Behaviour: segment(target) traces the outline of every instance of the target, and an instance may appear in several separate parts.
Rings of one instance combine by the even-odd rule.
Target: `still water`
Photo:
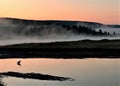
[[[41,58],[43,59],[21,59],[21,62],[21,66],[17,65],[17,61],[20,60],[20,59],[0,59],[0,72],[6,72],[11,71],[25,73],[32,73],[30,72],[45,74],[64,77],[69,77],[75,79],[75,81],[55,81],[39,80],[27,79],[23,79],[11,77],[5,77],[0,81],[4,82],[5,85],[10,86],[120,86],[120,59],[47,59]]]

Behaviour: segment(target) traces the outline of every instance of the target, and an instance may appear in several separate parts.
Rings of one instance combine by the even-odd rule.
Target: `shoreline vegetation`
[[[30,43],[20,44],[4,46],[0,46],[0,59],[17,58],[56,58],[71,59],[78,58],[76,59],[91,58],[116,58],[120,57],[120,40],[109,40],[106,39],[102,40],[97,40],[99,41],[91,40],[74,41],[59,42],[43,43]]]

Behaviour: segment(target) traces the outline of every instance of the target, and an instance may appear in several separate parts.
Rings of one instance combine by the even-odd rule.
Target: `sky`
[[[87,21],[98,22],[106,24],[120,24],[120,0],[0,0],[0,17],[8,17],[19,18],[26,19],[43,20],[72,20],[83,21]]]

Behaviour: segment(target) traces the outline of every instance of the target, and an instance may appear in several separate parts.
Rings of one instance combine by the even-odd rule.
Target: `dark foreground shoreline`
[[[13,72],[4,72],[0,73],[1,76],[6,77],[13,77],[27,79],[32,79],[41,80],[45,80],[58,81],[74,81],[74,79],[67,77],[55,76],[46,74],[34,73],[27,73]]]
[[[43,43],[30,43],[20,44],[4,46],[0,46],[0,59],[15,58],[54,58],[71,59],[75,59],[92,58],[120,58],[120,40],[105,40],[106,39],[97,41],[89,40],[75,41],[63,42],[59,42]]]

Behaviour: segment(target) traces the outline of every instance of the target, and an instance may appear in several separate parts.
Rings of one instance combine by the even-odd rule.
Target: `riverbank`
[[[0,49],[0,58],[67,58],[65,59],[70,58],[81,58],[79,59],[84,58],[116,58],[120,57],[120,40],[108,40],[94,41],[88,40],[84,40],[82,41],[78,41],[62,42],[45,43],[32,43],[20,44],[5,46],[1,46]]]
[[[53,48],[52,49],[58,48],[61,49],[66,48],[70,48],[68,49],[75,48],[79,49],[83,48],[90,49],[94,48],[107,49],[120,49],[120,40],[109,40],[106,39],[102,40],[88,40],[74,41],[69,41],[57,42],[43,43],[27,43],[17,44],[2,46],[0,46],[0,48],[33,48],[37,49],[35,48],[39,49],[43,48],[41,49],[49,48],[47,49],[51,48],[49,49]]]

